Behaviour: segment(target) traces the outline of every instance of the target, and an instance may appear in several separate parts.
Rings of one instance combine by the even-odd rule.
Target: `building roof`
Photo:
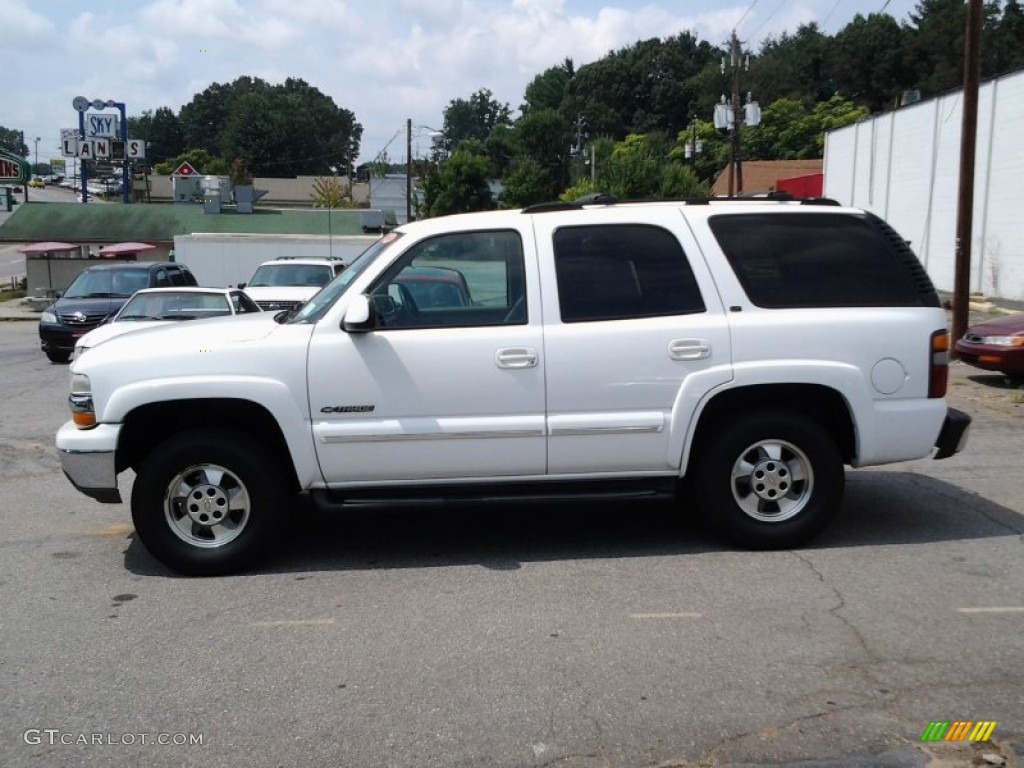
[[[174,236],[198,233],[291,234],[334,236],[363,235],[359,210],[293,209],[276,209],[257,207],[252,214],[239,214],[229,209],[219,214],[203,214],[203,206],[195,204],[100,204],[30,202],[21,204],[0,227],[0,242],[36,242],[62,240],[79,243],[114,243],[126,241],[172,244]]]
[[[808,175],[823,172],[823,159],[808,159],[806,160],[746,161],[742,162],[743,185],[742,194],[754,194],[774,191],[778,180]],[[729,172],[727,167],[720,174],[712,186],[711,194],[715,196],[723,196],[728,194],[728,178]]]

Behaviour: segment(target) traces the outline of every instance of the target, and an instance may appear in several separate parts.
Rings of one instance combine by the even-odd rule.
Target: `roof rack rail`
[[[773,191],[766,193],[757,193],[727,197],[699,197],[640,199],[619,199],[607,194],[597,193],[581,197],[569,202],[555,201],[530,205],[522,209],[522,213],[540,213],[573,210],[579,210],[588,205],[620,205],[662,203],[682,203],[688,205],[709,205],[715,203],[744,202],[793,202],[802,205],[841,206],[835,199],[824,197],[810,197],[802,198],[783,191]]]

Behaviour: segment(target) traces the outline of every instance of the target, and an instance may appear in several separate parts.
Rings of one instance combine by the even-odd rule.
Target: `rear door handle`
[[[679,361],[689,361],[705,359],[711,356],[711,346],[709,342],[703,339],[673,339],[668,346],[668,354],[671,359]]]
[[[527,347],[519,348],[506,348],[498,349],[495,354],[495,361],[497,366],[501,368],[512,369],[519,369],[532,368],[537,366],[539,357],[536,349]]]

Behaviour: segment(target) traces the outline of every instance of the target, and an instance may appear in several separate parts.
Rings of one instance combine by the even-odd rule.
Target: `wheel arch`
[[[188,430],[216,428],[226,429],[248,439],[257,440],[264,444],[281,466],[290,491],[297,492],[302,489],[303,484],[297,473],[291,450],[279,423],[266,407],[250,400],[231,398],[206,398],[155,402],[137,406],[125,416],[118,443],[116,469],[118,473],[127,468],[137,469],[155,448],[167,439]]]
[[[711,397],[697,415],[697,425],[685,447],[681,473],[685,475],[694,461],[695,455],[703,441],[709,439],[723,422],[745,412],[758,412],[786,410],[800,413],[820,423],[833,436],[844,463],[851,464],[857,454],[857,435],[849,404],[839,391],[821,384],[764,384],[750,385],[724,390]]]

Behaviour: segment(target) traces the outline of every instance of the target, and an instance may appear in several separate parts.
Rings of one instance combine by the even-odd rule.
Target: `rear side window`
[[[749,299],[757,306],[767,308],[786,308],[933,305],[934,289],[917,260],[905,245],[900,250],[874,217],[829,213],[719,214],[709,219],[709,224]]]
[[[569,323],[676,315],[704,312],[705,306],[688,261],[677,238],[667,230],[649,225],[598,225],[560,228],[554,234],[554,253],[562,322]]]

